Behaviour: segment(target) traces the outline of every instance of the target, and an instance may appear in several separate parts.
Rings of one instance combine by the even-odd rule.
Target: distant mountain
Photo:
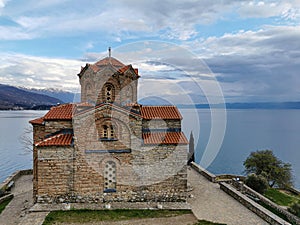
[[[59,99],[65,103],[69,103],[74,101],[75,95],[75,94],[71,92],[65,91],[58,89],[51,88],[47,89],[39,89],[33,88],[19,87],[20,89],[34,93],[45,95],[58,99]]]
[[[257,103],[253,102],[255,103],[226,103],[226,109],[300,109],[300,102],[261,102]],[[221,108],[224,106],[220,104],[208,105],[210,104],[203,104],[187,105],[181,104],[177,106],[180,108],[200,108],[198,109],[205,108],[203,109],[212,108]]]
[[[34,93],[27,91],[23,90],[19,88],[7,85],[0,84],[0,110],[21,109],[47,109],[51,106],[62,103],[64,102],[59,99],[55,98],[46,95]]]

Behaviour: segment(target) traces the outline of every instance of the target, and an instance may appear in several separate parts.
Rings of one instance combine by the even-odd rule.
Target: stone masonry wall
[[[59,131],[63,129],[71,129],[73,128],[72,124],[72,120],[53,120],[49,121],[45,121],[45,135],[51,134]]]
[[[144,118],[142,125],[143,123],[143,129],[146,130],[159,130],[176,129],[181,129],[181,120],[171,120],[167,119],[165,120],[159,119],[145,120]]]
[[[187,174],[186,161],[187,145],[172,145],[142,146],[137,137],[134,145],[129,153],[113,153],[97,152],[97,148],[94,152],[86,152],[86,143],[80,143],[75,140],[75,148],[42,148],[39,155],[39,167],[37,197],[38,202],[70,202],[93,203],[116,201],[136,202],[147,201],[157,202],[180,201],[186,202]],[[104,193],[104,167],[107,161],[111,161],[115,162],[117,166],[116,173],[116,193]],[[82,135],[91,135],[83,130]],[[75,157],[73,162],[72,157]],[[87,121],[82,120],[83,123]]]
[[[108,65],[106,67],[102,68],[99,72],[95,73],[91,68],[87,69],[80,79],[81,89],[81,101],[84,102],[98,103],[102,103],[104,99],[103,96],[103,88],[106,83],[111,83],[114,87],[114,102],[117,104],[121,104],[127,102],[137,102],[137,80],[132,80],[132,74],[128,70],[124,75],[120,75],[112,76],[112,74],[116,73],[117,69]]]
[[[40,201],[43,196],[49,198],[49,202],[54,200],[49,197],[55,197],[68,194],[72,188],[73,170],[73,157],[74,149],[71,147],[42,147],[38,149],[38,160],[37,183],[37,188],[36,193],[37,201]]]

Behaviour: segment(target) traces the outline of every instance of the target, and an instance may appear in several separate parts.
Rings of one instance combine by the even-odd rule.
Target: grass
[[[66,223],[84,223],[102,221],[116,221],[133,219],[148,218],[170,217],[179,215],[188,214],[192,214],[191,210],[137,210],[119,209],[114,210],[81,210],[59,211],[54,211],[49,213],[45,219],[43,225],[52,225],[52,224],[65,222]]]
[[[277,189],[271,188],[270,188],[265,192],[264,196],[266,197],[277,204],[283,206],[288,206],[292,204],[293,202],[297,202],[299,199],[300,198],[293,195],[291,195],[284,193]]]
[[[199,221],[195,224],[193,225],[225,225],[227,224],[215,223],[204,220],[201,220]]]
[[[2,212],[12,199],[12,198],[8,199],[7,199],[1,203],[0,204],[0,215]]]

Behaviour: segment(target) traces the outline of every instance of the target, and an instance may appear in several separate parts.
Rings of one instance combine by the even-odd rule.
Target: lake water
[[[29,150],[26,150],[25,145],[19,140],[25,132],[26,128],[32,128],[28,121],[35,118],[40,117],[45,114],[46,111],[0,111],[0,168],[0,183],[8,176],[17,170],[23,169],[27,169],[32,168],[32,152],[29,152]],[[32,139],[32,133],[26,133],[27,138]]]
[[[269,149],[273,150],[274,154],[281,160],[292,165],[294,180],[294,186],[300,189],[300,110],[263,110],[259,109],[255,110],[237,110],[227,110],[227,124],[224,139],[216,157],[213,161],[206,169],[215,174],[229,173],[238,174],[243,174],[244,169],[243,162],[249,155],[253,151]],[[206,150],[206,146],[210,137],[211,121],[211,112],[207,109],[197,109],[195,110],[185,109],[180,111],[183,115],[183,129],[188,138],[192,129],[195,139],[195,160],[198,164],[202,160],[203,154]],[[219,124],[221,130],[222,121],[215,120],[215,127]],[[200,128],[197,121],[197,117],[199,118]],[[198,143],[196,143],[198,137]]]
[[[216,156],[207,169],[213,173],[218,174],[224,173],[239,174],[243,174],[243,162],[252,151],[267,149],[272,149],[277,157],[284,161],[292,164],[293,172],[295,179],[295,186],[300,190],[300,110],[254,110],[227,110],[227,126],[225,132],[224,140]],[[32,168],[32,154],[25,150],[25,146],[20,142],[20,138],[24,133],[26,128],[31,127],[28,121],[44,115],[46,111],[0,111],[0,182],[16,170],[23,169]],[[198,164],[204,157],[204,152],[207,153],[206,146],[211,135],[210,133],[212,121],[211,111],[208,109],[180,109],[183,116],[183,130],[188,138],[192,130],[193,132],[196,148],[195,152],[196,160]],[[217,118],[213,123],[218,134],[222,133],[222,121]],[[30,139],[32,134],[27,134]]]

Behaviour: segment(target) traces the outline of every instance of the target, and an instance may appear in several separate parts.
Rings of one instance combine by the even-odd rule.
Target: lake
[[[32,168],[32,152],[29,152],[29,150],[26,150],[25,146],[20,140],[24,133],[26,128],[32,128],[28,121],[33,119],[44,115],[47,111],[0,111],[0,156],[1,160],[0,165],[0,183],[8,176],[17,170],[24,169]],[[26,133],[25,136],[32,140],[32,133]]]
[[[226,173],[237,174],[243,174],[243,162],[252,151],[267,149],[272,149],[275,155],[284,162],[292,163],[295,187],[300,188],[300,110],[252,110],[247,109],[245,110],[227,110],[227,122],[224,139],[212,163],[208,165],[207,169],[213,173],[218,174]],[[16,170],[23,169],[32,168],[32,157],[31,152],[26,151],[24,144],[20,143],[20,138],[24,133],[26,128],[31,127],[28,121],[35,118],[43,116],[46,112],[44,111],[0,111],[0,156],[1,160],[0,167],[0,182]],[[222,134],[222,126],[223,120],[214,118],[214,123],[212,121],[211,111],[208,109],[180,109],[184,119],[182,120],[183,129],[188,139],[192,130],[195,140],[195,150],[196,162],[199,163],[205,156],[209,150],[206,149],[208,141],[211,136],[211,124],[214,124],[214,128],[217,134]],[[32,134],[26,134],[30,139]],[[213,142],[218,142],[212,139]]]
[[[269,149],[273,150],[274,154],[281,160],[292,165],[294,180],[294,186],[300,190],[300,110],[277,110],[247,109],[240,110],[234,109],[230,109],[226,111],[227,113],[227,124],[224,139],[217,155],[207,169],[214,174],[230,173],[231,174],[243,174],[244,169],[243,162],[249,155],[253,151]],[[203,158],[207,143],[210,136],[211,122],[211,113],[209,109],[185,109],[180,110],[183,115],[183,129],[188,139],[192,129],[195,140],[195,160],[198,164]],[[218,124],[222,125],[222,121],[217,118],[214,122],[218,129]],[[199,118],[200,130],[197,120],[197,116]],[[196,142],[198,136],[198,144]]]

